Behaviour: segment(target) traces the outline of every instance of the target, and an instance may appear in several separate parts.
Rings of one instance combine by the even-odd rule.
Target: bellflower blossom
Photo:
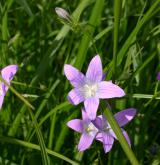
[[[85,75],[71,65],[65,64],[64,68],[64,72],[67,78],[70,82],[74,88],[69,92],[68,97],[69,100],[72,104],[77,105],[82,102],[84,102],[85,109],[90,119],[93,120],[96,118],[96,115],[99,104],[99,99],[105,99],[117,97],[121,97],[125,95],[124,91],[118,86],[114,84],[110,81],[103,81],[103,73],[101,60],[99,55],[96,55],[91,61],[89,65],[87,70],[86,75]]]
[[[106,153],[110,151],[113,145],[114,141],[114,139],[118,139],[117,138],[110,125],[104,115],[101,115],[96,118],[94,122],[95,126],[99,129],[99,133],[97,134],[96,139],[102,142],[103,143],[103,147],[105,152]],[[114,116],[120,127],[124,126],[125,125],[134,118],[135,114],[136,114],[136,110],[132,108],[131,108],[124,110],[117,113]],[[126,131],[122,128],[121,127],[122,132],[128,143],[131,147],[131,143],[128,135]]]
[[[95,127],[93,123],[89,118],[87,113],[86,113],[83,108],[82,111],[82,120],[78,119],[74,119],[68,122],[67,125],[67,126],[71,128],[77,132],[81,133],[82,134],[80,140],[80,141],[78,145],[78,149],[79,151],[83,151],[89,148],[91,145],[98,132],[98,128]]]
[[[82,108],[82,120],[78,119],[74,119],[68,122],[67,125],[69,127],[77,132],[81,133],[82,134],[78,145],[78,149],[79,151],[83,151],[89,148],[91,145],[94,139],[95,139],[103,143],[103,145],[105,153],[109,152],[113,146],[114,140],[118,138],[116,136],[104,115],[97,116],[95,120],[90,120],[90,119],[87,113]],[[130,121],[132,120],[136,113],[136,110],[132,108],[130,108],[125,110],[124,110],[117,113],[114,116],[118,123],[120,127],[124,126],[125,125]],[[126,131],[122,128],[122,132],[126,139],[129,145],[131,146],[131,143],[128,135]]]
[[[9,65],[7,66],[1,70],[0,71],[1,76],[4,80],[8,82],[9,85],[11,80],[12,80],[18,69],[18,66],[16,65]],[[0,80],[0,109],[1,109],[3,102],[5,96],[7,91],[8,91],[8,86],[7,86],[2,82]]]

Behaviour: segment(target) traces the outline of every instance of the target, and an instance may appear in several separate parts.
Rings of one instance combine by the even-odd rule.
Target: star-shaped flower
[[[109,152],[111,149],[113,145],[114,141],[114,139],[118,139],[117,138],[110,125],[104,115],[100,115],[102,116],[98,116],[93,123],[98,128],[99,132],[96,136],[96,139],[102,142],[103,144],[104,149],[105,153]],[[118,123],[120,127],[124,126],[125,125],[133,119],[136,113],[136,110],[134,108],[131,108],[124,110],[117,113],[114,116]],[[122,132],[128,143],[131,147],[131,143],[128,135],[126,131],[122,128],[121,127]]]
[[[82,120],[78,119],[74,119],[68,122],[67,125],[67,126],[71,128],[77,132],[81,133],[82,134],[80,140],[79,144],[78,145],[78,149],[79,151],[83,151],[89,148],[91,145],[98,132],[98,130],[89,118],[86,112],[82,109]]]
[[[9,85],[11,80],[12,80],[18,69],[18,66],[16,65],[8,65],[8,66],[4,68],[1,70],[0,69],[0,73],[2,77],[2,78],[8,82]],[[7,86],[2,82],[0,80],[0,109],[1,109],[3,102],[5,96],[7,91],[8,91],[8,86]]]
[[[96,115],[99,104],[99,99],[105,99],[117,97],[123,97],[125,94],[123,90],[118,86],[114,84],[110,81],[103,81],[103,72],[102,67],[101,60],[99,55],[96,55],[91,61],[89,65],[87,70],[86,75],[85,75],[72,66],[67,64],[65,64],[64,68],[64,72],[67,78],[70,82],[74,88],[69,92],[68,97],[69,100],[72,104],[77,105],[82,102],[84,101],[84,104],[86,112],[87,112],[90,119],[93,120],[96,118]]]

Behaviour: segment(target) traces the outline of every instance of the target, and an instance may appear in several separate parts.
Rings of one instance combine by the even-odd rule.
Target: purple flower
[[[89,148],[91,145],[98,132],[98,130],[89,118],[86,112],[82,109],[82,118],[83,120],[78,119],[74,119],[72,120],[67,123],[68,127],[69,127],[78,132],[82,134],[80,140],[79,144],[78,145],[78,149],[79,151],[83,151]]]
[[[82,102],[84,101],[84,104],[86,112],[87,112],[90,119],[93,120],[96,118],[96,115],[99,104],[99,99],[105,99],[117,97],[121,97],[125,95],[124,91],[118,86],[114,84],[110,81],[103,81],[103,72],[102,67],[101,60],[99,55],[96,55],[91,61],[89,65],[87,70],[86,75],[85,75],[72,66],[67,64],[65,64],[64,68],[64,72],[67,78],[70,82],[74,88],[69,93],[68,98],[71,103],[75,105],[77,105]]]
[[[160,72],[158,72],[157,76],[157,80],[160,80]]]
[[[0,73],[3,79],[5,80],[10,84],[11,79],[12,80],[18,69],[18,66],[16,65],[8,65],[8,66],[4,68],[1,70],[0,69]],[[3,103],[4,97],[5,96],[8,89],[8,85],[7,87],[3,82],[0,81],[0,110],[1,108]]]
[[[104,149],[105,153],[109,152],[111,149],[113,145],[114,141],[114,139],[118,139],[117,138],[110,125],[104,115],[100,115],[102,116],[99,116],[95,119],[94,124],[99,130],[99,132],[96,136],[96,139],[102,142],[103,144]],[[130,108],[125,110],[124,110],[117,113],[114,116],[118,123],[120,127],[124,126],[125,125],[134,118],[135,114],[136,114],[136,110],[132,108]],[[126,131],[122,128],[121,127],[122,132],[128,143],[131,147],[131,143],[128,135]]]

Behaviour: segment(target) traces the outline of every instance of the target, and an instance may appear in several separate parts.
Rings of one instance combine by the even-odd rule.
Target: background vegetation
[[[129,163],[128,159],[124,153],[118,141],[116,141],[110,153],[104,154],[102,144],[96,141],[93,144],[91,148],[83,153],[78,152],[76,146],[78,143],[80,135],[66,127],[66,122],[77,117],[81,117],[80,112],[80,106],[73,107],[67,100],[67,94],[71,87],[63,73],[63,67],[65,63],[73,64],[81,70],[85,71],[89,62],[94,55],[100,54],[102,61],[104,70],[107,74],[107,80],[114,79],[124,89],[127,94],[123,99],[109,100],[111,104],[115,105],[113,111],[115,113],[123,109],[131,107],[136,108],[138,112],[134,120],[125,127],[132,141],[132,148],[138,160],[143,164],[150,165],[148,164],[156,165],[160,164],[160,144],[158,139],[160,138],[160,108],[159,96],[160,90],[159,82],[155,79],[160,68],[160,0],[152,0],[148,1],[142,0],[137,1],[133,0],[128,1],[123,0],[119,7],[116,6],[116,1],[102,0],[55,0],[29,0],[0,0],[0,67],[2,68],[10,64],[18,64],[19,69],[11,85],[36,108],[32,111],[35,116],[30,117],[29,108],[17,97],[10,90],[7,95],[0,113],[0,164],[5,165],[30,164],[42,164],[42,160],[45,159],[45,151],[43,141],[47,148],[50,164],[81,164],[99,164],[116,165],[120,162],[125,165]],[[66,9],[72,15],[73,21],[70,25],[63,25],[56,14],[55,9],[56,6]],[[36,119],[40,128],[39,133],[37,128]],[[121,8],[121,15],[117,10]],[[117,19],[117,26],[113,23]],[[118,28],[118,21],[120,21],[120,25]]]

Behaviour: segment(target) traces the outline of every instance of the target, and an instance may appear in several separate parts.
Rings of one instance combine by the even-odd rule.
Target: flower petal
[[[8,65],[8,66],[2,69],[1,72],[3,79],[5,79],[8,83],[12,80],[18,69],[18,66],[16,65]]]
[[[2,78],[8,82],[10,84],[11,79],[12,80],[18,69],[18,66],[16,65],[8,65],[8,66],[4,68],[1,70]],[[8,86],[5,85],[5,91],[9,90],[8,89]]]
[[[121,127],[128,123],[129,121],[133,119],[136,113],[136,109],[132,108],[127,108],[129,109],[126,109],[115,114],[114,116],[120,126]]]
[[[92,121],[95,126],[100,130],[104,129],[103,128],[103,127],[102,123],[103,125],[102,120],[102,115],[98,116],[97,116],[95,120]]]
[[[79,119],[75,119],[70,121],[67,123],[67,126],[76,131],[82,133],[83,129],[83,121]]]
[[[127,132],[123,129],[122,128],[122,132],[124,136],[125,137],[127,142],[128,142],[128,143],[131,148],[131,142]]]
[[[77,105],[83,101],[84,101],[84,97],[82,93],[76,88],[74,89],[73,89],[69,92],[68,96],[68,100],[72,103],[71,104]]]
[[[94,139],[94,136],[90,136],[89,134],[85,133],[83,133],[80,139],[80,141],[78,145],[78,149],[79,151],[83,151],[89,148],[91,145]]]
[[[94,57],[91,61],[89,65],[87,70],[86,75],[87,80],[89,80],[89,82],[94,82],[92,83],[99,82],[101,81],[103,76],[102,65],[101,60],[99,55],[98,55]]]
[[[99,105],[99,99],[98,98],[90,97],[92,98],[87,98],[84,102],[85,107],[85,111],[87,112],[89,119],[94,120],[96,117],[97,110]]]
[[[130,139],[126,131],[122,128],[121,129],[123,134],[127,141],[129,145],[130,147],[131,145]],[[117,140],[118,140],[114,132],[112,131],[114,130],[110,130],[109,133],[109,134],[115,138]]]
[[[118,86],[112,83],[112,82],[103,81],[99,83],[98,84],[98,88],[97,95],[95,95],[99,98],[110,98],[119,97],[123,97],[125,94],[123,90]]]
[[[83,107],[82,110],[82,118],[84,122],[85,120],[85,123],[89,123],[91,120],[89,118],[87,113],[84,109]]]
[[[4,98],[4,96],[2,95],[0,95],[0,110],[1,110]]]
[[[105,153],[109,152],[110,151],[112,147],[114,142],[114,138],[108,134],[104,132],[102,133],[103,139],[103,145]]]
[[[80,87],[84,84],[85,80],[85,76],[78,70],[72,66],[67,64],[65,64],[64,67],[64,72],[67,78],[74,87]]]
[[[99,132],[96,136],[96,140],[97,140],[103,143],[103,139],[102,132]]]

